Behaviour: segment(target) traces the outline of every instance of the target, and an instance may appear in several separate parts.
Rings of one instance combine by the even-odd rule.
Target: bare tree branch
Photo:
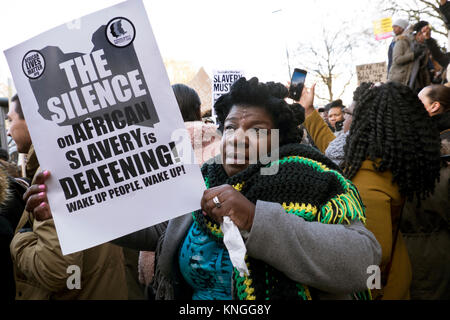
[[[332,102],[328,99],[330,98],[323,97],[321,96],[317,93],[315,93],[315,96],[320,99],[323,100],[329,101]]]
[[[349,34],[349,30],[353,30],[344,21],[339,30],[329,30],[323,27],[314,41],[307,43],[301,43],[297,52],[301,54],[302,65],[317,77],[319,86],[326,90],[328,97],[322,97],[326,93],[318,94],[316,89],[316,97],[322,100],[332,101],[335,96],[336,86],[341,90],[341,83],[345,83],[339,96],[342,96],[349,85],[354,75],[350,70],[354,69],[353,62],[353,50],[360,46],[366,46],[372,36],[370,32],[364,31],[361,36],[360,32],[355,32],[355,34]],[[339,73],[339,81],[335,81]]]
[[[338,98],[341,98],[345,91],[348,86],[349,85],[350,85],[352,78],[353,80],[354,73],[352,72],[351,76],[347,82],[345,83],[341,92],[338,96]]]

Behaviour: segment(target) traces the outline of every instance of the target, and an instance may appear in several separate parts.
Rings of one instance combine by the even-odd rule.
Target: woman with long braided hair
[[[155,298],[160,299],[221,299],[261,300],[278,299],[301,300],[327,298],[370,298],[367,288],[368,267],[379,263],[381,255],[380,247],[373,234],[364,227],[364,208],[357,189],[349,180],[345,179],[337,166],[313,148],[299,144],[302,134],[298,126],[304,119],[304,110],[299,104],[286,104],[287,89],[280,84],[259,82],[256,77],[249,80],[242,78],[234,83],[230,92],[220,97],[214,106],[218,118],[219,130],[223,132],[221,154],[205,163],[201,169],[207,188],[200,200],[201,209],[156,226],[148,228],[119,239],[113,243],[141,250],[157,250],[157,260],[154,279]],[[249,269],[247,274],[234,268],[224,242],[222,223],[224,217],[231,220],[240,230],[247,252],[245,263]],[[38,189],[35,185],[28,193],[27,208],[36,215],[43,214]],[[303,99],[312,104],[313,97],[307,91]],[[260,150],[271,150],[267,154]]]
[[[410,88],[395,82],[389,82],[381,85],[364,84],[363,89],[359,91],[344,148],[343,166],[345,175],[357,186],[366,207],[367,228],[373,232],[382,247],[381,278],[382,290],[373,290],[374,297],[381,299],[408,299],[411,280],[411,268],[407,250],[399,230],[399,222],[405,199],[411,199],[415,196],[421,199],[433,192],[439,173],[439,134],[417,96]],[[305,126],[316,141],[320,141],[319,145],[325,149],[332,140],[326,133],[326,128],[317,112],[307,107]]]
[[[419,198],[415,197],[413,201],[407,201],[403,210],[400,228],[406,244],[411,261],[413,277],[411,287],[411,298],[425,300],[450,300],[450,256],[449,252],[450,246],[450,125],[450,88],[444,85],[432,85],[422,89],[418,96],[440,133],[441,149],[440,160],[441,158],[440,178],[433,194],[425,199],[418,205]]]
[[[405,86],[392,82],[380,86],[376,86],[364,93],[354,111],[350,135],[344,148],[345,152],[345,167],[344,172],[348,178],[352,179],[360,169],[363,162],[367,159],[375,160],[380,159],[376,166],[376,171],[381,172],[388,170],[392,172],[393,181],[398,184],[400,193],[410,199],[416,194],[420,199],[432,192],[439,172],[439,163],[432,157],[439,158],[439,137],[435,127],[431,122],[418,97]]]

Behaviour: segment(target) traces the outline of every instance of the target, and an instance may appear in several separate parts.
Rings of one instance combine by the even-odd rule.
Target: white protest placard
[[[198,164],[182,162],[171,136],[174,131],[185,127],[142,1],[128,1],[77,19],[77,29],[71,24],[62,25],[5,51],[41,168],[51,170],[51,178],[48,182],[48,196],[63,254],[68,254],[95,246],[127,234],[199,209],[201,197],[205,187]]]
[[[387,77],[387,68],[385,62],[378,62],[380,63],[375,63],[360,65],[356,66],[358,85],[359,85],[363,82],[385,82]]]
[[[212,107],[219,97],[229,92],[231,87],[233,83],[239,79],[239,78],[244,77],[244,72],[241,70],[213,70],[212,93]],[[215,112],[213,107],[212,109],[212,116],[215,122],[216,118]]]

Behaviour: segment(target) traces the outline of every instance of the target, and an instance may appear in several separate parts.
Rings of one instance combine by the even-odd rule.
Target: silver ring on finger
[[[217,207],[215,208],[220,208],[221,206],[221,204],[219,200],[218,196],[216,196],[212,199],[214,203],[214,205]]]

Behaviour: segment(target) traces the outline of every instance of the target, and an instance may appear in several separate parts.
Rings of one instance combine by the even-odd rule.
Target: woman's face
[[[221,148],[224,169],[228,176],[232,176],[248,167],[251,164],[256,163],[260,154],[260,150],[266,150],[270,152],[271,142],[271,138],[270,130],[274,128],[274,124],[270,115],[266,112],[264,108],[253,106],[240,106],[234,105],[226,118],[224,124],[224,129]]]
[[[338,107],[334,108],[331,108],[328,113],[328,120],[330,124],[334,129],[335,127],[336,122],[344,120],[343,111],[342,113],[342,108]]]

